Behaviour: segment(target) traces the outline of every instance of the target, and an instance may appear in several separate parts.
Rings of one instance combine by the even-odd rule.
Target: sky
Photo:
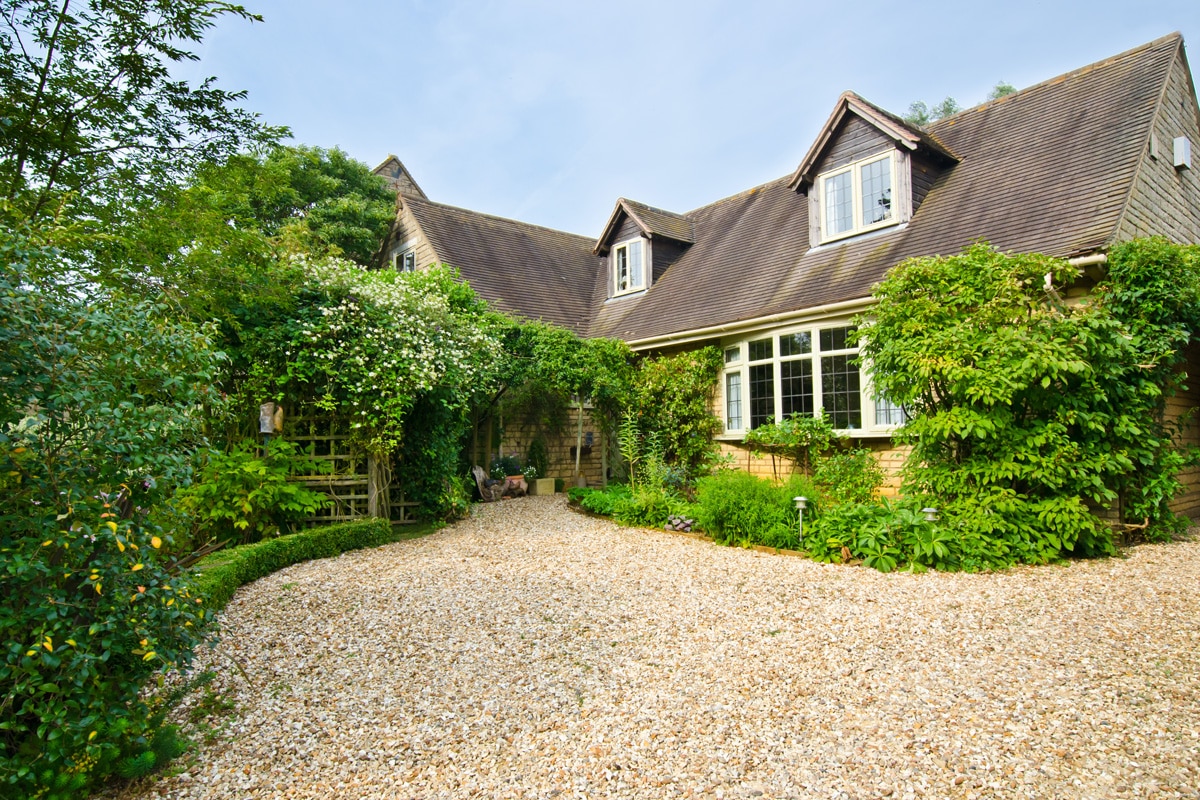
[[[599,235],[619,196],[682,213],[790,173],[799,164],[845,89],[900,115],[917,99],[931,105],[949,96],[965,107],[981,102],[1000,80],[1021,89],[1176,31],[1183,33],[1193,71],[1200,66],[1200,0],[1011,0],[1007,2],[758,1],[543,0],[241,0],[262,22],[223,18],[195,50],[201,59],[181,73],[192,80],[215,75],[221,88],[248,92],[243,105],[270,124],[289,126],[296,143],[343,150],[372,168],[394,153],[434,201],[595,237]]]

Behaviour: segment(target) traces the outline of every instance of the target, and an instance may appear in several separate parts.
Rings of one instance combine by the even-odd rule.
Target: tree
[[[171,546],[171,535],[157,524],[155,511],[176,487],[189,481],[193,453],[205,445],[203,408],[221,402],[214,383],[222,357],[203,328],[175,320],[169,309],[107,293],[85,299],[40,276],[52,271],[45,262],[61,258],[54,245],[61,231],[35,226],[0,226],[0,495],[0,728],[0,796],[73,797],[112,768],[116,759],[154,731],[153,716],[139,693],[146,678],[161,667],[186,665],[205,614],[186,577],[169,572],[161,553]]]
[[[220,16],[230,15],[249,20],[260,20],[241,6],[217,0],[182,0],[148,3],[141,0],[0,0],[0,128],[0,195],[33,222],[66,209],[66,219],[100,218],[132,203],[137,194],[165,184],[204,161],[214,161],[249,144],[273,141],[284,129],[264,127],[254,115],[235,106],[245,95],[218,89],[212,77],[195,86],[171,77],[171,63],[198,58],[186,46],[199,42]]]
[[[911,103],[903,119],[912,124],[923,127],[941,119],[951,116],[964,110],[953,97],[948,96],[939,103],[935,103],[932,107],[921,101]],[[1016,92],[1016,88],[1006,82],[1000,81],[992,88],[987,97],[987,101],[992,101]]]
[[[364,266],[373,264],[394,216],[395,198],[382,179],[339,150],[279,145],[259,154],[235,154],[217,163],[201,164],[183,184],[162,187],[157,201],[111,237],[94,245],[95,263],[100,281],[152,298],[167,300],[195,321],[219,320],[225,349],[232,356],[234,370],[245,372],[245,339],[283,322],[295,309],[296,293],[307,279],[295,256],[315,259],[339,255]]]

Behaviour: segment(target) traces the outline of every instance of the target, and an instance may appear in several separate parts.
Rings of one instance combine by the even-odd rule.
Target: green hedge
[[[197,588],[205,598],[210,610],[214,612],[224,608],[239,587],[296,563],[315,559],[332,557],[348,551],[382,545],[427,534],[436,529],[434,525],[412,526],[396,531],[387,520],[372,519],[319,527],[280,537],[219,551],[202,559],[193,570]]]

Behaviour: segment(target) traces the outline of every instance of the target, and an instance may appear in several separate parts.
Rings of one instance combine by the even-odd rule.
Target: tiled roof
[[[601,253],[606,252],[612,236],[618,229],[621,217],[625,215],[632,219],[642,232],[650,238],[663,237],[684,243],[695,242],[692,222],[685,216],[624,198],[619,198],[606,226],[595,246],[594,252]]]
[[[809,250],[806,197],[788,188],[795,174],[685,214],[694,224],[695,241],[645,294],[603,302],[589,331],[595,336],[614,336],[633,341],[721,325],[865,297],[891,266],[910,256],[954,253],[980,238],[1005,251],[1040,252],[1065,258],[1101,249],[1112,241],[1144,150],[1157,106],[1182,40],[1176,33],[1122,54],[964,112],[930,126],[926,133],[961,160],[940,175],[907,225]]]
[[[478,294],[500,309],[528,319],[540,319],[586,334],[592,312],[592,288],[595,275],[601,271],[601,261],[592,252],[592,240],[585,237],[406,196],[404,200],[441,261],[456,267]]]

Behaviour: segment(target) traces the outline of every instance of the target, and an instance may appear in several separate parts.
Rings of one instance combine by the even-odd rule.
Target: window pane
[[[791,356],[802,355],[810,353],[812,345],[810,332],[800,332],[780,336],[780,356]]]
[[[762,424],[772,422],[774,418],[774,397],[773,376],[774,368],[773,364],[765,364],[750,367],[749,371],[750,409],[750,428],[752,429]]]
[[[768,338],[749,342],[749,360],[756,361],[773,358],[773,339]]]
[[[642,253],[641,242],[635,241],[628,244],[629,258],[629,288],[637,288],[643,286],[642,271]]]
[[[853,226],[852,172],[848,171],[825,179],[823,190],[823,198],[825,205],[825,235],[833,235],[850,230]]]
[[[905,420],[903,409],[886,398],[882,397],[875,397],[875,424],[879,426],[894,426],[903,424]]]
[[[628,247],[620,247],[615,250],[616,265],[615,272],[615,283],[617,291],[624,291],[629,289]]]
[[[865,226],[891,219],[892,215],[891,156],[863,166],[860,171],[862,183],[861,191],[862,215],[862,224]]]
[[[813,416],[813,383],[811,358],[781,362],[782,418],[786,418],[794,414]]]
[[[741,372],[735,372],[726,374],[726,383],[727,429],[740,429],[742,425],[741,396]]]
[[[854,429],[861,428],[861,410],[860,379],[858,367],[853,363],[856,357],[852,355],[842,355],[821,358],[822,404],[824,413],[835,429]]]
[[[725,363],[732,363],[740,360],[741,350],[740,345],[726,348],[725,351]]]
[[[847,340],[854,330],[852,327],[841,327],[825,329],[820,331],[820,345],[822,352],[850,349],[854,347],[849,344]]]

